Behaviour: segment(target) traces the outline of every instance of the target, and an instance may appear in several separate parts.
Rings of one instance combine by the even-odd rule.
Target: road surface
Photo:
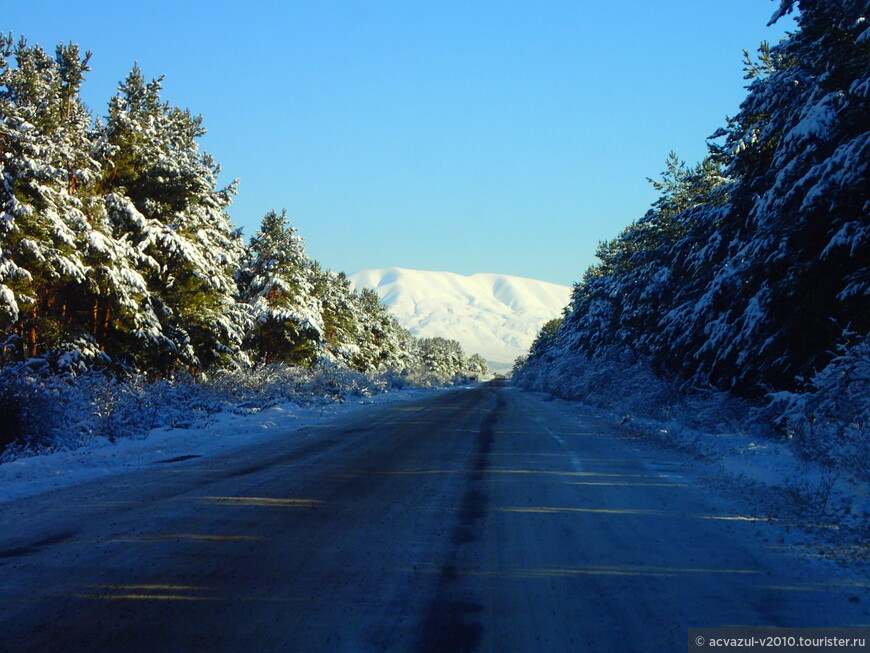
[[[156,463],[149,468],[0,506],[0,649],[11,651],[192,651],[256,653],[262,651],[686,651],[688,628],[737,624],[793,626],[867,625],[867,590],[834,567],[805,559],[793,548],[778,544],[778,525],[756,520],[696,481],[698,464],[666,451],[639,447],[590,414],[505,386],[487,385],[364,410],[227,455]]]

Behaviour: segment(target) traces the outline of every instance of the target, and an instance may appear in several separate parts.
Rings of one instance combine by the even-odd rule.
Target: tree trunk
[[[105,350],[105,342],[108,338],[108,332],[110,324],[111,310],[111,306],[106,306],[104,314],[103,322],[102,327],[102,333],[100,345],[100,350],[103,351]]]
[[[28,329],[27,346],[27,350],[28,358],[32,358],[36,357],[38,351],[37,340],[37,327],[34,319],[30,324]]]
[[[92,336],[96,339],[98,334],[99,316],[99,298],[95,297],[93,304],[92,313],[92,325],[91,330]]]

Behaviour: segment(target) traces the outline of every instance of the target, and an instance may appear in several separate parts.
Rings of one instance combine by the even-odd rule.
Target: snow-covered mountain
[[[355,289],[368,288],[374,289],[404,327],[419,337],[444,337],[459,341],[467,354],[478,353],[486,358],[494,369],[507,369],[518,355],[525,354],[542,324],[550,319],[560,316],[570,297],[571,288],[547,282],[506,275],[481,273],[467,276],[448,272],[423,271],[398,268],[359,271],[349,277]]]

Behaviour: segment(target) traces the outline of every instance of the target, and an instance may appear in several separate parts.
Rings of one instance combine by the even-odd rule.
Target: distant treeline
[[[486,368],[480,356],[467,358],[456,341],[414,338],[392,318],[373,290],[354,292],[344,274],[330,272],[306,256],[302,240],[283,213],[269,212],[248,245],[232,225],[227,210],[235,193],[235,183],[226,188],[217,187],[218,164],[197,146],[204,131],[201,118],[161,100],[161,79],[148,81],[135,65],[108,104],[107,115],[97,121],[78,96],[91,58],[74,44],[58,46],[54,55],[11,36],[0,36],[0,339],[0,364],[31,360],[53,371],[116,370],[145,371],[156,377],[180,370],[196,372],[273,363],[307,366],[325,359],[362,372],[427,370],[445,377]]]

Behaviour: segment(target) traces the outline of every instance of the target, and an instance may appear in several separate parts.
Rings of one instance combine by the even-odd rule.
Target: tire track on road
[[[484,606],[471,588],[463,585],[458,569],[469,566],[459,562],[471,557],[474,552],[469,550],[479,538],[490,505],[483,484],[485,473],[490,466],[490,455],[495,437],[495,427],[506,406],[506,400],[496,385],[493,391],[495,406],[483,419],[476,435],[474,462],[468,472],[467,485],[451,535],[452,549],[446,560],[439,569],[437,589],[422,626],[421,636],[416,647],[417,653],[436,653],[446,651],[461,653],[473,651],[479,646],[483,633],[481,618]]]

